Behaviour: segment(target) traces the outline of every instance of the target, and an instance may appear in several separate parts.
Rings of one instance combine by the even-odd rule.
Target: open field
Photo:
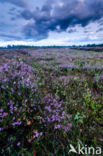
[[[86,46],[84,47],[74,47],[73,49],[83,50],[87,51],[91,51],[94,52],[92,51],[99,52],[103,52],[103,46]]]
[[[103,52],[96,52],[92,50],[90,51],[76,49],[64,48],[45,48],[43,49],[12,49],[0,50],[0,156],[8,156],[6,155],[15,156],[32,156],[33,154],[39,156],[72,156],[79,155],[72,152],[68,154],[71,144],[77,149],[78,142],[82,147],[86,145],[89,147],[101,147],[103,151]],[[82,154],[87,155],[84,150]],[[92,151],[89,155],[93,155]]]

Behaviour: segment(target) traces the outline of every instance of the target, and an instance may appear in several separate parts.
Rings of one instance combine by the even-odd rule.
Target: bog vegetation
[[[21,156],[31,156],[34,154],[41,156],[53,156],[51,155],[60,156],[67,156],[70,149],[70,144],[72,144],[75,148],[79,142],[83,146],[87,145],[95,147],[102,147],[103,139],[103,53],[91,52],[67,49],[63,49],[44,49],[35,50],[31,49],[13,50],[5,50],[0,51],[0,121],[0,156],[8,156],[6,155],[15,156],[13,155]],[[69,155],[73,156],[73,153],[69,153]]]

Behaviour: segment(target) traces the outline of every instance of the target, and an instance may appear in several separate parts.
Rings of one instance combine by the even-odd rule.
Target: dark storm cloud
[[[84,33],[88,33],[89,31],[88,30],[84,30]]]
[[[75,29],[70,29],[66,32],[70,33],[77,32],[77,30]]]
[[[100,21],[98,22],[101,27],[103,24],[103,19],[100,19],[102,20],[98,20]]]
[[[13,7],[8,11],[13,12],[17,9],[14,7]]]
[[[30,10],[26,10],[26,8],[21,14],[22,17],[27,20],[30,20],[30,24],[29,22],[23,29],[23,31],[26,37],[29,38],[38,39],[42,39],[48,37],[48,32],[51,31],[58,31],[57,27],[59,26],[59,31],[66,31],[66,29],[70,26],[74,26],[77,24],[81,24],[82,27],[84,27],[91,22],[101,19],[103,16],[103,0],[74,0],[70,1],[66,0],[61,1],[60,0],[56,1],[47,1],[46,3],[41,9],[37,8],[32,12]],[[32,20],[32,25],[31,22],[31,18]]]
[[[21,37],[21,39],[26,39],[41,40],[47,38],[50,31],[52,33],[53,31],[58,33],[58,34],[62,32],[67,32],[67,35],[74,32],[78,32],[78,30],[74,28],[74,27],[79,24],[83,29],[84,27],[83,32],[85,32],[85,34],[89,34],[88,33],[85,28],[89,23],[93,23],[96,21],[98,22],[99,26],[97,31],[103,31],[99,25],[103,25],[103,18],[102,20],[103,14],[103,0],[32,0],[0,0],[1,9],[3,10],[1,13],[0,18],[1,22],[12,24],[16,23],[16,26],[8,26],[6,29],[6,26],[1,23],[0,24],[2,29],[1,30],[5,33],[4,36],[5,38],[6,32],[9,32],[10,35],[7,37],[13,39],[12,32],[13,29],[18,30],[19,33]],[[94,23],[92,27],[94,27]],[[7,5],[3,5],[6,4],[7,2]]]
[[[27,5],[27,4],[26,0],[0,0],[1,3],[10,3],[20,7],[26,7]]]
[[[22,11],[21,16],[27,20],[31,19],[33,15],[31,11],[30,13],[30,11],[25,9],[24,11],[23,9],[23,13]]]
[[[35,40],[40,40],[48,37],[48,32],[47,28],[43,27],[45,26],[43,25],[44,26],[40,25],[40,23],[37,24],[36,22],[36,26],[33,22],[33,24],[28,24],[23,28],[23,32],[25,32],[26,38],[27,39],[31,38]]]
[[[12,17],[11,20],[14,21],[17,19],[14,17]]]
[[[15,35],[11,35],[1,34],[0,32],[0,36],[3,38],[7,38],[5,39],[8,40],[8,41],[12,39],[15,40],[21,40],[21,37],[13,36]]]
[[[103,31],[103,28],[99,28],[96,32],[100,32]]]

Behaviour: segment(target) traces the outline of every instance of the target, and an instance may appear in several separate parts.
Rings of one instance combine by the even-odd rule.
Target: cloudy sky
[[[22,44],[29,45],[27,44],[34,45],[71,45],[76,44],[76,45],[80,44],[97,43],[103,43],[103,0],[0,0],[0,46],[4,46],[8,44]]]

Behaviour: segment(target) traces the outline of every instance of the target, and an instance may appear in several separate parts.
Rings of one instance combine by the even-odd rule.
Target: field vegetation
[[[41,156],[76,156],[72,153],[68,153],[70,149],[70,144],[72,144],[76,149],[79,142],[82,146],[86,145],[94,147],[102,147],[103,143],[103,52],[98,52],[75,49],[65,48],[56,48],[36,49],[30,48],[32,49],[6,49],[0,50],[0,156],[30,156],[34,155]]]

